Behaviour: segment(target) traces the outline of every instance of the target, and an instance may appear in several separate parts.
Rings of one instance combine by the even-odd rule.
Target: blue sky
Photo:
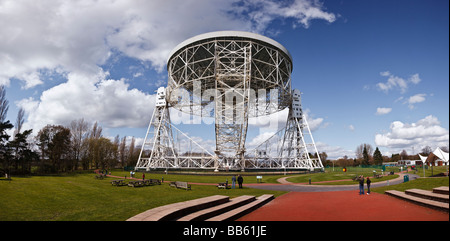
[[[103,127],[105,136],[134,136],[138,141],[143,139],[154,103],[155,89],[167,84],[166,61],[171,50],[183,40],[205,32],[225,30],[240,30],[258,33],[274,39],[288,49],[293,58],[292,86],[301,90],[303,108],[307,111],[314,138],[319,150],[327,152],[329,158],[353,157],[357,146],[365,142],[379,148],[385,156],[405,150],[409,153],[417,152],[427,145],[433,148],[449,145],[449,3],[445,0],[372,1],[366,0],[317,1],[309,0],[272,1],[266,0],[230,1],[121,1],[18,1],[0,0],[0,84],[5,85],[10,106],[7,118],[14,124],[19,107],[26,110],[25,128],[33,128],[35,134],[46,124],[67,124],[72,120],[84,118],[90,122],[98,121]],[[202,130],[210,127],[195,125],[182,125],[183,129],[202,143],[210,145],[215,133]],[[265,132],[252,125],[247,142],[253,141]]]

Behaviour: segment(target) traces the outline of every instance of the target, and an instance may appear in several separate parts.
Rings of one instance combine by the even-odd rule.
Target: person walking
[[[236,181],[236,175],[233,175],[232,178],[232,189],[235,189]]]
[[[239,186],[240,189],[242,189],[243,178],[240,174],[237,179]]]
[[[145,180],[145,173],[143,173],[142,178],[142,180]]]
[[[367,182],[366,180],[368,190],[367,195],[371,194],[370,193],[370,187],[371,181],[369,177],[367,177]]]
[[[359,195],[364,195],[364,178],[362,174],[359,178]]]

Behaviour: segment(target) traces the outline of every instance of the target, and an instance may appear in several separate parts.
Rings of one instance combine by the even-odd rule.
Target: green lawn
[[[109,183],[115,178],[107,178],[100,180],[94,179],[95,173],[74,175],[18,177],[13,177],[11,181],[0,179],[0,221],[17,220],[39,221],[56,220],[124,220],[137,214],[157,206],[219,194],[230,196],[230,198],[241,195],[253,195],[272,194],[278,196],[286,192],[254,189],[249,188],[221,190],[214,186],[200,185],[193,185],[190,191],[172,188],[167,184],[134,188],[126,186],[116,187]],[[189,179],[184,176],[177,176],[183,181]],[[154,178],[150,174],[148,178]]]
[[[373,177],[374,171],[378,174],[383,174],[381,169],[366,168],[352,167],[348,167],[346,172],[343,171],[343,168],[339,167],[333,168],[326,168],[325,171],[326,172],[309,174],[294,176],[286,180],[295,183],[305,183],[309,182],[310,177],[311,178],[311,182],[315,182],[330,181],[340,180],[351,179],[356,176],[362,175],[365,177],[370,176],[368,177]],[[398,177],[398,175],[393,175],[377,179],[378,178],[372,178],[372,182],[384,181]],[[350,181],[337,182],[333,182],[333,185],[341,185],[356,184],[356,182],[350,180]],[[398,168],[391,168],[387,167],[386,172],[393,171],[398,171]],[[321,185],[329,185],[329,183],[324,183]]]
[[[102,180],[95,179],[95,174],[90,172],[83,174],[68,174],[56,176],[13,177],[11,181],[0,178],[0,221],[17,220],[38,221],[57,220],[107,220],[111,221],[118,220],[124,220],[149,209],[163,205],[219,194],[226,195],[231,198],[241,195],[253,195],[272,194],[279,196],[287,192],[255,189],[250,188],[238,189],[218,189],[213,185],[192,185],[192,190],[188,191],[170,187],[167,183],[160,185],[135,188],[125,186],[119,187],[113,186],[109,183],[116,178],[106,178]],[[351,168],[345,173],[341,170],[328,168],[325,173],[297,175],[287,179],[292,182],[308,182],[310,177],[313,181],[337,180],[348,179],[355,175],[372,175],[372,170],[356,169]],[[429,190],[435,187],[449,185],[448,177],[441,178],[422,178],[397,185],[379,188],[372,188],[371,191],[382,193],[386,190],[394,189],[403,191],[410,188],[417,188]],[[160,174],[146,173],[145,179],[161,179],[163,176],[165,181],[186,181],[192,183],[214,183],[223,182],[227,179],[231,184],[231,176],[211,176]],[[280,175],[263,175],[263,182],[268,183],[275,183],[278,178],[286,176]],[[256,176],[244,176],[244,188],[246,183],[256,183]],[[112,170],[112,175],[129,177],[129,172]],[[434,168],[434,174],[439,173],[439,168]],[[142,178],[142,173],[136,173],[137,178]]]
[[[414,188],[426,190],[431,190],[436,187],[445,186],[449,186],[449,178],[447,177],[435,177],[433,178],[420,178],[399,184],[397,185],[387,186],[376,188],[371,188],[371,192],[375,192],[383,194],[387,190],[393,190],[404,191],[408,189],[412,189]]]
[[[182,181],[198,183],[215,183],[224,182],[227,180],[231,185],[231,181],[233,174],[237,177],[239,173],[231,173],[228,175],[222,176],[224,175],[184,175],[170,174],[165,174],[145,173],[145,179],[159,179],[164,178],[164,181]],[[283,175],[263,175],[263,183],[278,183],[276,180],[279,178],[284,177]],[[119,170],[111,170],[111,175],[123,177],[125,176],[130,177],[130,172]],[[244,183],[257,183],[256,174],[251,176],[243,176]],[[142,172],[136,172],[134,178],[142,178]]]

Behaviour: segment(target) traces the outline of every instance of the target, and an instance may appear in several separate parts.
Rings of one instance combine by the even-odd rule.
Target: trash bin
[[[404,182],[408,182],[409,180],[409,175],[404,175]]]

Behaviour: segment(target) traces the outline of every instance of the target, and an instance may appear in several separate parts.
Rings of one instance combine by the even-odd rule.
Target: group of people
[[[236,184],[236,180],[237,181],[240,189],[242,189],[243,179],[244,178],[240,175],[238,175],[237,179],[235,174],[234,176],[233,174],[232,181],[232,189],[234,189]]]
[[[359,195],[364,195],[364,177],[365,176],[361,175],[359,177]],[[367,177],[367,181],[366,182],[368,190],[367,195],[371,194],[370,193],[370,187],[371,181],[369,177]]]

